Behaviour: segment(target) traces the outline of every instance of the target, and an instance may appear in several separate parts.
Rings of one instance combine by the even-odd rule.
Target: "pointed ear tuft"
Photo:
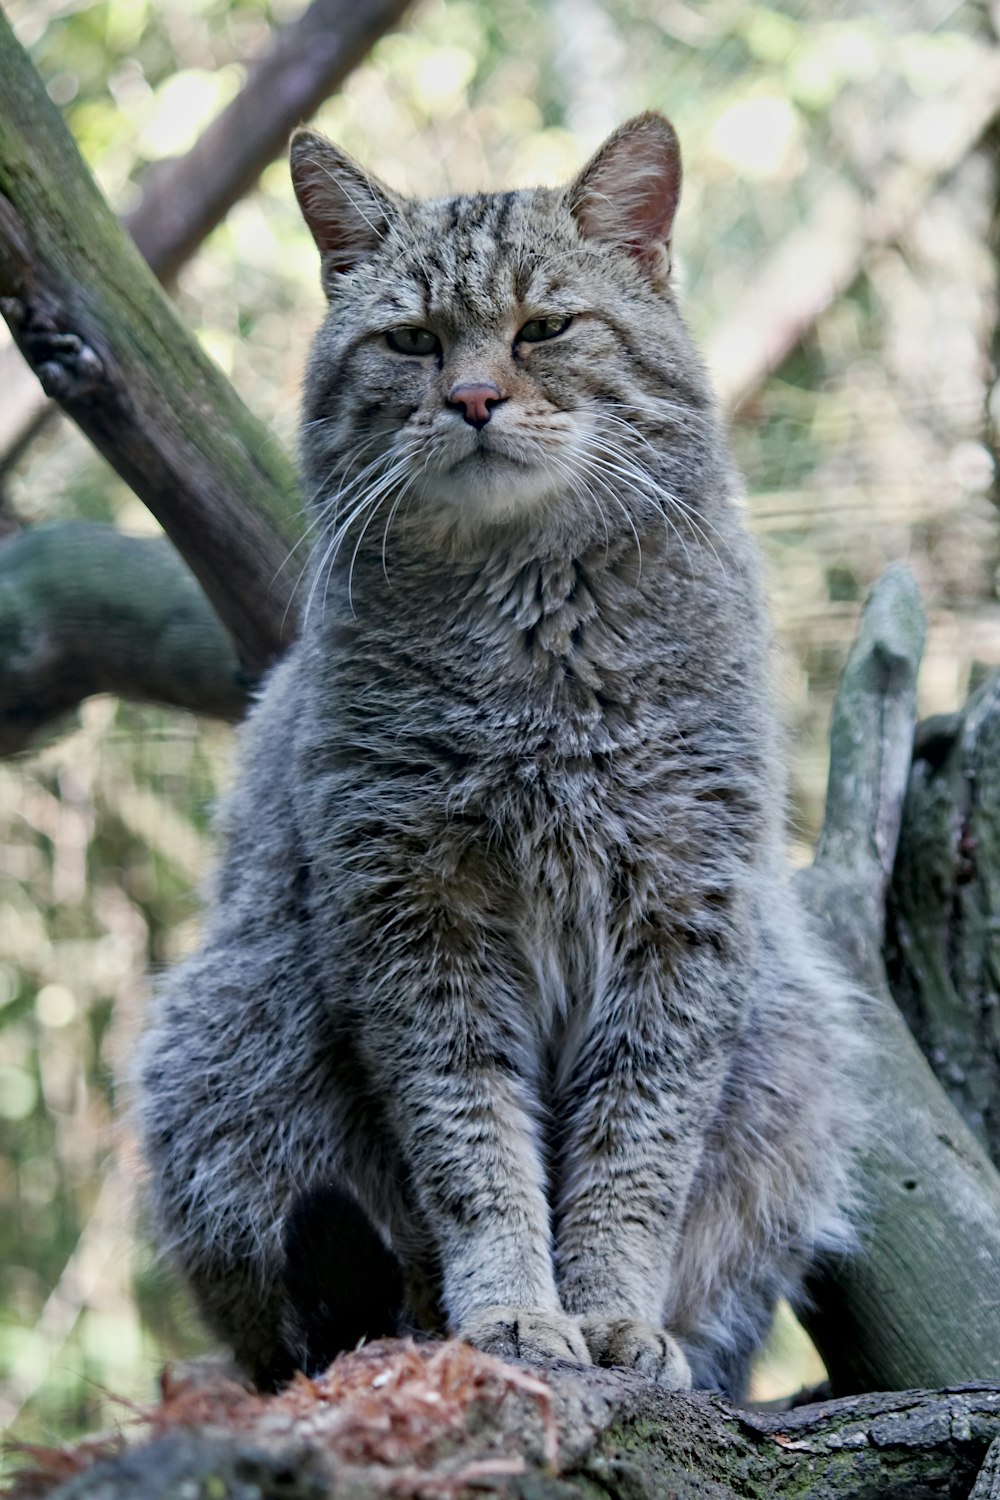
[[[681,186],[681,164],[679,143],[670,122],[656,113],[646,113],[623,124],[602,146],[569,188],[569,205],[584,237],[619,246],[645,262],[657,263],[668,249]]]
[[[335,274],[346,271],[375,253],[392,219],[398,215],[399,205],[393,195],[336,146],[317,133],[299,129],[292,138],[290,154],[292,180],[299,206],[321,254],[324,284],[329,288]]]

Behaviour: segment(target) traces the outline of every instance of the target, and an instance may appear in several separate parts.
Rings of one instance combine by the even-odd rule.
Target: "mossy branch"
[[[258,1398],[220,1380],[166,1381],[161,1403],[149,1416],[152,1440],[94,1463],[94,1449],[79,1451],[77,1475],[49,1491],[49,1500],[170,1500],[179,1495],[280,1496],[287,1500],[369,1500],[390,1495],[406,1500],[472,1500],[487,1493],[527,1500],[860,1500],[966,1498],[979,1473],[989,1474],[1000,1429],[1000,1387],[972,1386],[952,1391],[868,1395],[776,1413],[740,1411],[707,1394],[668,1394],[630,1373],[562,1365],[524,1372],[456,1343],[420,1347],[388,1342],[346,1355],[317,1381],[301,1381],[277,1397]],[[63,1447],[50,1456],[35,1450],[35,1463],[55,1476],[72,1473],[74,1451]],[[39,1496],[45,1483],[37,1468],[10,1492],[9,1500]]]
[[[291,462],[267,430],[252,416],[179,320],[151,272],[97,190],[59,114],[0,13],[0,308],[20,348],[46,388],[157,516],[227,626],[248,669],[260,669],[277,655],[297,627],[292,598],[294,571],[285,565],[301,531],[297,483]]]
[[[194,578],[167,539],[126,537],[111,527],[79,522],[33,528],[0,541],[0,756],[28,749],[36,735],[91,694],[105,691],[236,721],[244,712],[255,676],[242,666],[231,639]]]

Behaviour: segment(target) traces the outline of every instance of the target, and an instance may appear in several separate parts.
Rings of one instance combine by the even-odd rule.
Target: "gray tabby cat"
[[[681,179],[677,139],[666,120],[648,113],[619,128],[570,187],[412,202],[387,190],[320,136],[300,132],[291,149],[295,192],[320,251],[329,312],[315,342],[306,385],[302,452],[317,534],[303,637],[270,679],[242,735],[243,771],[224,814],[227,849],[201,950],[169,978],[141,1054],[142,1126],[159,1235],[189,1280],[206,1319],[261,1383],[336,1352],[335,1308],[368,1294],[343,1283],[379,1261],[402,1265],[402,1325],[444,1329],[499,1355],[633,1366],[667,1386],[707,1385],[738,1394],[780,1292],[793,1290],[813,1256],[848,1245],[848,1146],[856,1110],[847,1064],[855,1022],[852,997],[808,930],[788,883],[782,851],[783,789],[757,556],[741,522],[737,484],[704,373],[671,292],[669,246]]]

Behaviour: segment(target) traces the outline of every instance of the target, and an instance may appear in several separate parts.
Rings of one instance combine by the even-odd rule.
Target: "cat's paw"
[[[564,1360],[584,1364],[591,1364],[590,1353],[577,1321],[563,1314],[498,1306],[491,1306],[481,1310],[463,1323],[459,1331],[459,1337],[482,1351],[507,1360],[537,1362]]]
[[[692,1377],[687,1358],[675,1338],[665,1331],[628,1318],[581,1318],[580,1326],[594,1364],[602,1366],[621,1366],[634,1369],[667,1389],[686,1390],[691,1389]]]

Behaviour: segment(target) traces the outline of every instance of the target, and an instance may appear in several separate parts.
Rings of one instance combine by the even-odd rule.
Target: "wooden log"
[[[779,1412],[741,1411],[708,1394],[665,1393],[633,1374],[565,1365],[527,1370],[510,1367],[455,1342],[423,1347],[387,1342],[341,1357],[320,1380],[301,1381],[280,1396],[261,1398],[219,1381],[167,1382],[145,1442],[97,1461],[93,1449],[78,1454],[79,1472],[50,1491],[50,1500],[168,1500],[180,1495],[285,1497],[289,1500],[324,1500],[328,1497],[472,1500],[486,1494],[542,1500],[821,1500],[965,1500],[1000,1436],[1000,1387],[972,1385],[949,1391],[866,1395]],[[34,1454],[35,1466],[8,1494],[8,1500],[39,1494],[38,1470],[72,1474],[73,1450]]]

